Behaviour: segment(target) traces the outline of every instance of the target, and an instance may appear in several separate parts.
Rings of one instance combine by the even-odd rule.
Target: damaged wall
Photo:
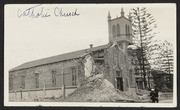
[[[94,65],[93,67],[94,63],[93,65],[94,62],[93,59],[91,55],[87,55],[84,59],[84,68],[85,76],[88,77],[92,75],[93,75],[93,71]]]
[[[118,83],[118,77],[122,78],[122,82],[119,83],[123,83],[123,91],[127,91],[130,89],[128,88],[134,87],[135,89],[135,84],[134,73],[133,69],[134,69],[132,65],[131,67],[131,57],[127,55],[127,53],[120,48],[119,49],[118,45],[112,45],[111,47],[107,49],[107,51],[105,55],[105,65],[107,69],[108,67],[109,73],[110,74],[105,74],[108,76],[104,76],[117,88],[118,88],[117,85],[118,87],[117,81]],[[119,77],[118,75],[119,73]]]

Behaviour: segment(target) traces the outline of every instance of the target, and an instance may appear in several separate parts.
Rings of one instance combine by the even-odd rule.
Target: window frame
[[[116,36],[116,26],[114,24],[112,27],[112,35],[114,39]]]
[[[39,73],[37,72],[35,72],[35,88],[39,88]]]
[[[120,37],[120,25],[118,23],[116,27],[118,28],[116,28],[117,30],[117,37]]]
[[[21,84],[20,88],[23,89],[25,89],[25,75],[23,75],[25,74],[21,75]]]
[[[77,71],[75,67],[72,67],[72,85],[74,86],[78,85],[77,84],[76,80],[77,82],[77,76],[76,71]]]
[[[56,80],[56,71],[54,70],[52,70],[51,74],[52,72],[52,85],[55,86],[57,85]]]

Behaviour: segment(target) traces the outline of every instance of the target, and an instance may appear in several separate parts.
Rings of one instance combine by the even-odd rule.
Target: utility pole
[[[21,96],[20,94],[21,98],[22,99],[23,99],[22,92],[22,87],[20,87],[20,92]]]
[[[65,88],[66,90],[65,81],[65,75],[66,75],[71,73],[67,73],[65,74],[64,72],[64,68],[62,68],[62,73],[60,74],[56,74],[56,76],[61,75],[62,75],[62,90],[63,94],[62,95],[63,99],[65,99]]]

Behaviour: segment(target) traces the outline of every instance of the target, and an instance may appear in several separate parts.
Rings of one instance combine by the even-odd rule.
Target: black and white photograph
[[[176,4],[170,3],[159,3],[139,4],[135,3],[127,4],[117,4],[6,4],[4,7],[4,106],[71,106],[94,107],[177,107],[177,97],[176,44]]]

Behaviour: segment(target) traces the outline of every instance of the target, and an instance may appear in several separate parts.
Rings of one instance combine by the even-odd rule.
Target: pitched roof
[[[63,54],[50,57],[41,59],[28,62],[25,63],[18,66],[14,68],[10,69],[10,71],[14,71],[18,70],[25,69],[38,66],[48,64],[62,61],[66,60],[75,59],[73,58],[78,58],[82,57],[87,54],[87,50],[90,50],[88,49],[84,49],[82,50],[76,51],[68,53]],[[93,46],[92,51],[96,51],[101,49],[105,49],[108,45],[104,45],[100,46],[94,47]]]

